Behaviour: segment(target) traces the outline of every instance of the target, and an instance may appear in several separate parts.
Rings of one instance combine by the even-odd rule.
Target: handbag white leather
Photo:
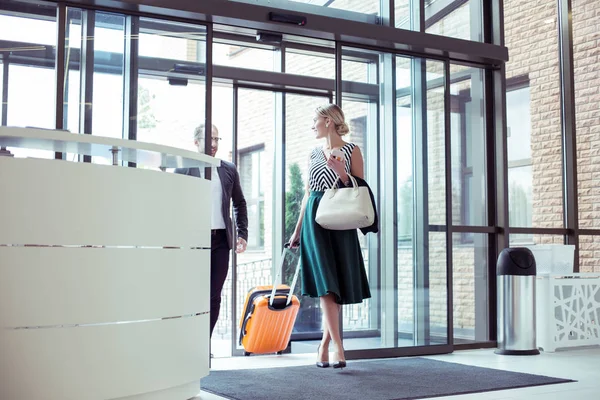
[[[354,176],[348,175],[354,186],[352,187],[337,188],[337,179],[331,189],[325,190],[324,194],[320,201],[316,214],[316,222],[324,228],[332,230],[343,230],[358,229],[370,226],[374,223],[375,214],[369,193],[368,187],[359,187]]]

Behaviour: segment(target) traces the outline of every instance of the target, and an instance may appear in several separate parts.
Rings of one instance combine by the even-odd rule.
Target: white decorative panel
[[[0,229],[0,244],[74,245],[210,247],[210,209],[211,199],[210,182],[199,178],[141,169],[83,163],[74,163],[58,160],[20,159],[4,157],[0,159],[0,196],[2,203],[0,210],[0,220],[3,226],[11,229]]]
[[[0,330],[0,399],[102,400],[135,396],[141,400],[147,398],[164,400],[174,397],[169,392],[184,385],[188,386],[193,382],[197,382],[208,373],[208,356],[209,314],[198,316],[149,322],[85,327],[17,330]],[[164,396],[158,395],[138,396],[153,392],[162,392]]]
[[[571,274],[567,276],[552,275],[539,278],[541,285],[537,302],[538,322],[542,324],[538,329],[539,335],[538,345],[546,351],[553,351],[557,348],[590,345],[600,345],[600,276],[592,274]]]
[[[106,248],[20,247],[0,247],[0,328],[84,324],[143,320],[185,315],[210,311],[209,296],[210,249]]]

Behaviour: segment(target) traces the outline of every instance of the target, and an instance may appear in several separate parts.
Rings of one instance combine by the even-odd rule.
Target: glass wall
[[[205,84],[204,80],[205,42],[205,27],[196,25],[174,24],[169,22],[102,12],[70,8],[67,13],[66,62],[69,67],[65,82],[65,97],[67,101],[65,112],[65,122],[69,131],[118,138],[130,138],[197,151],[193,141],[194,129],[204,122]],[[105,162],[99,158],[93,162]]]

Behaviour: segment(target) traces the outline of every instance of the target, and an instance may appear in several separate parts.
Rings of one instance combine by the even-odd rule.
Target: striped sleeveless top
[[[313,149],[310,155],[309,170],[309,191],[324,191],[331,188],[338,177],[334,170],[330,169],[327,165],[327,159],[322,147],[318,147]],[[345,168],[347,173],[350,174],[351,162],[351,155],[353,150],[356,145],[352,143],[347,143],[339,149],[342,151],[345,157]]]

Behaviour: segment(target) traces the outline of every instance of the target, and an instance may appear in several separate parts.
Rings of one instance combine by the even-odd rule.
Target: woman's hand
[[[300,236],[299,232],[294,231],[294,232],[290,238],[289,240],[290,248],[297,248],[299,245],[300,240]]]
[[[336,172],[336,173],[344,182],[347,178],[347,175],[345,167],[345,162],[343,159],[341,160],[331,155],[328,158],[327,162],[327,166]]]

